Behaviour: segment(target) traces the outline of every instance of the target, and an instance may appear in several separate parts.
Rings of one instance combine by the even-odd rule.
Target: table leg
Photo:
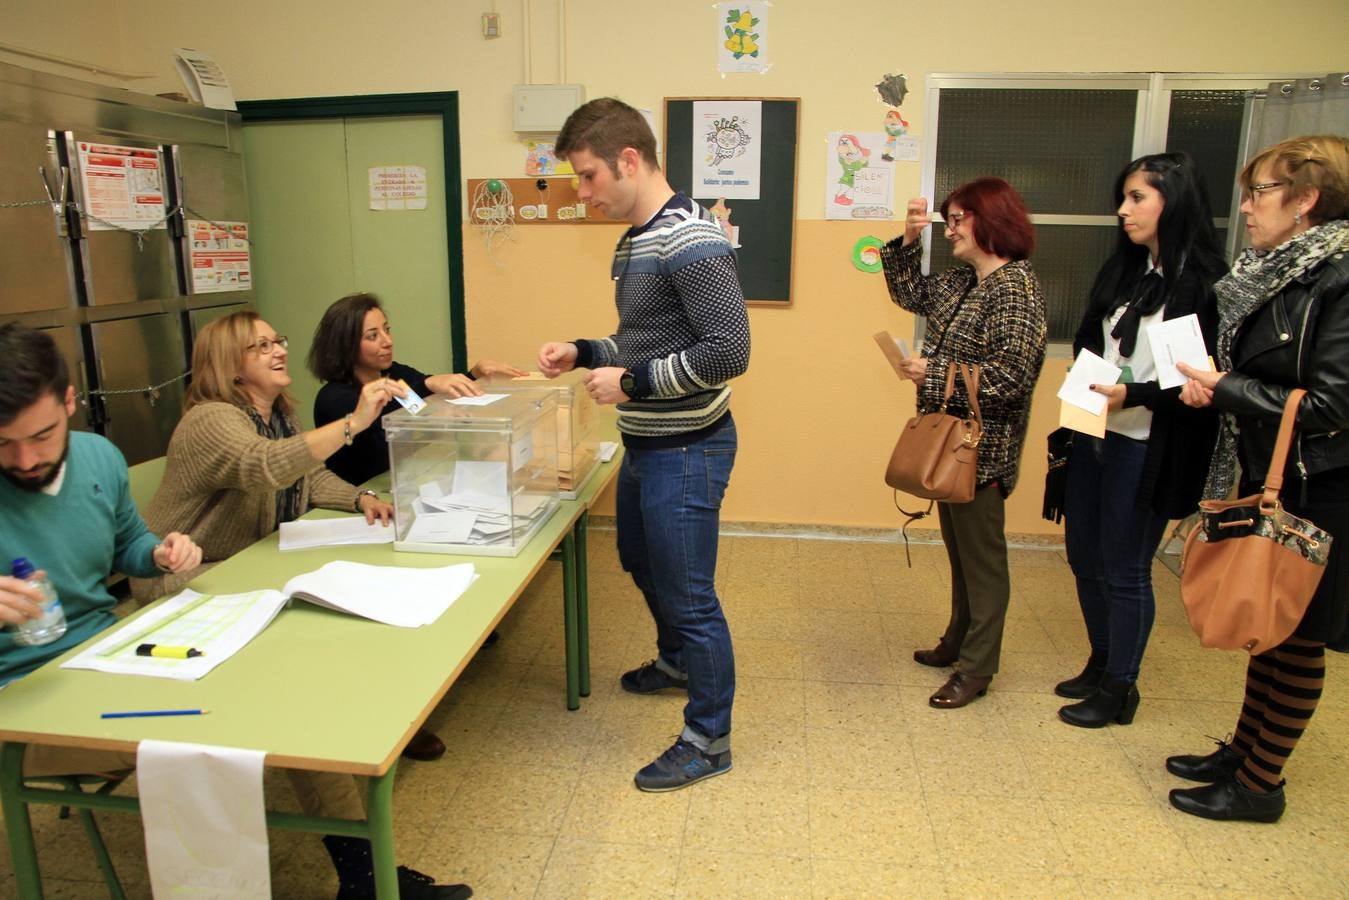
[[[580,688],[577,607],[577,542],[574,528],[564,535],[561,547],[564,581],[564,628],[566,675],[567,709],[573,710],[579,709]]]
[[[15,878],[17,896],[21,898],[40,898],[42,894],[41,882],[27,802],[18,796],[22,783],[22,763],[26,745],[6,741],[0,749],[0,808],[2,808]]]
[[[582,512],[575,527],[576,541],[578,655],[579,679],[579,695],[587,698],[591,694],[588,601],[588,556],[587,545],[588,523],[588,512]]]
[[[392,797],[397,766],[396,761],[383,776],[369,778],[367,801],[367,820],[371,845],[376,889],[376,896],[381,900],[396,900],[399,896],[396,855],[393,831]]]

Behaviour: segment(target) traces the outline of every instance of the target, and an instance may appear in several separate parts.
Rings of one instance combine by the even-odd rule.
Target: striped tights
[[[1325,673],[1324,644],[1292,637],[1281,645],[1251,658],[1248,665],[1245,697],[1231,747],[1245,758],[1236,776],[1238,783],[1251,790],[1263,793],[1277,790],[1282,783],[1281,773],[1314,713],[1323,689]]]

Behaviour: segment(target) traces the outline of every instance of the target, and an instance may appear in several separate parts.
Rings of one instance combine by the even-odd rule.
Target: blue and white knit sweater
[[[682,194],[675,194],[647,224],[630,229],[619,242],[613,265],[619,323],[616,335],[597,340],[578,340],[577,367],[621,366],[633,372],[635,387],[630,401],[620,404],[618,424],[627,445],[672,446],[688,443],[720,422],[729,408],[730,388],[726,382],[748,370],[750,347],[748,317],[731,246],[712,214]]]

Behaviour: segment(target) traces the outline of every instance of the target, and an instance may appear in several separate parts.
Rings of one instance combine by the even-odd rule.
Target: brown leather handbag
[[[1264,652],[1286,641],[1299,625],[1323,575],[1333,538],[1309,521],[1283,511],[1279,498],[1298,405],[1306,391],[1296,388],[1287,400],[1262,493],[1228,501],[1204,500],[1199,505],[1199,520],[1188,536],[1182,557],[1181,595],[1189,619],[1203,646],[1225,649],[1243,649],[1254,655]]]
[[[983,427],[977,397],[980,369],[978,365],[950,362],[948,368],[942,405],[938,411],[911,418],[903,430],[892,453],[885,476],[886,483],[895,489],[914,496],[951,503],[969,503],[975,495],[978,444],[981,440]],[[953,392],[958,367],[970,402],[971,418],[962,418],[946,413]]]

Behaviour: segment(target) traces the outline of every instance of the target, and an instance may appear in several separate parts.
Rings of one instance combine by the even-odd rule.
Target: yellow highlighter
[[[201,651],[194,648],[175,646],[160,645],[149,643],[143,643],[136,648],[136,655],[161,658],[184,659],[199,657],[204,655]]]

